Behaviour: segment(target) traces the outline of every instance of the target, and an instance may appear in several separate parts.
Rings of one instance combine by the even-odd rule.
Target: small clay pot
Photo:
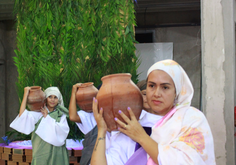
[[[131,108],[134,114],[137,119],[138,120],[142,110],[143,102],[143,98],[141,93],[138,87],[135,85],[131,79],[131,74],[127,73],[122,73],[118,74],[113,74],[102,77],[102,85],[97,95],[98,105],[99,110],[102,106],[103,110],[104,119],[107,125],[109,131],[117,130],[118,126],[114,119],[115,117],[119,119],[125,123],[125,122],[120,116],[118,112],[121,109],[123,113],[130,118],[129,112],[127,111],[127,107]]]
[[[80,108],[81,109],[87,112],[91,112],[93,111],[92,109],[93,97],[97,97],[96,96],[98,92],[98,90],[93,84],[95,83],[91,82],[86,82],[88,83],[84,83],[80,85],[76,93],[76,102],[77,104]]]
[[[43,91],[42,91],[40,86],[32,86],[30,90],[29,89],[29,94],[27,100],[27,104],[28,108],[32,111],[40,111],[41,107],[43,107],[45,102],[45,95]]]

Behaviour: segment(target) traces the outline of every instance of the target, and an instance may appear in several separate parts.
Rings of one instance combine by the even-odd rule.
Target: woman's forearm
[[[24,93],[22,102],[20,107],[19,116],[21,116],[25,110],[26,108],[27,100],[30,88],[31,87],[25,87],[24,89]]]
[[[92,155],[91,161],[91,165],[107,165],[107,163],[105,154],[106,146],[105,147],[106,134],[103,130],[103,133],[102,131],[98,131],[98,134],[96,142],[94,148]]]
[[[159,165],[158,160],[157,160],[159,152],[158,151],[158,143],[153,140],[150,136],[146,134],[146,136],[141,139],[140,139],[139,143],[148,154],[153,160],[157,165]]]
[[[69,106],[69,116],[70,120],[78,123],[81,123],[81,120],[78,114],[77,114],[76,99],[76,95],[75,95],[77,90],[77,86],[75,84],[72,89],[70,101]]]

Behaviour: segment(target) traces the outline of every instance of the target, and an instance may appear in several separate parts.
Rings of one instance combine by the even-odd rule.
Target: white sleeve
[[[139,120],[140,125],[144,126],[145,127],[152,127],[161,119],[162,119],[163,116],[155,115],[157,114],[152,114],[148,112],[147,112],[144,110],[142,110]]]
[[[10,125],[10,127],[18,131],[19,132],[23,133],[28,135],[29,134],[33,131],[34,131],[35,127],[35,125],[42,116],[43,116],[41,112],[37,112],[25,110],[20,117],[19,114],[13,121]]]
[[[83,134],[86,134],[94,128],[97,124],[95,119],[93,113],[89,113],[82,110],[81,110],[77,112],[81,120],[81,123],[76,123],[79,128]]]
[[[43,117],[36,131],[35,132],[37,135],[45,141],[55,146],[61,146],[64,144],[69,132],[69,128],[65,114],[63,114],[60,120],[60,122],[55,122],[57,121],[48,115],[44,118]]]
[[[126,135],[122,133],[118,133],[116,134],[111,136],[109,140],[107,135],[106,138],[106,156],[107,164],[110,165],[124,165],[133,154],[135,149],[136,142],[135,142],[130,138]],[[107,144],[108,143],[110,144]]]
[[[106,150],[106,156],[107,164],[110,165],[124,165],[128,159],[125,153],[127,152],[123,150],[121,146],[112,146],[112,147]]]

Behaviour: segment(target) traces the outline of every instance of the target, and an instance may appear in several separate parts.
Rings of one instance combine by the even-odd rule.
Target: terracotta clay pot
[[[42,91],[40,86],[32,86],[29,92],[29,94],[27,100],[27,104],[28,108],[32,111],[40,111],[41,107],[43,107],[45,102],[45,95],[43,91]]]
[[[98,92],[98,90],[93,84],[95,83],[91,82],[86,82],[88,83],[83,83],[79,88],[76,93],[76,102],[77,104],[80,108],[81,109],[87,112],[91,112],[93,111],[92,109],[93,97],[97,97],[96,96]]]
[[[99,110],[102,107],[104,111],[103,115],[109,131],[117,130],[118,126],[115,121],[114,118],[116,117],[125,123],[118,113],[119,109],[120,110],[124,113],[130,118],[128,110],[127,112],[127,107],[130,107],[134,113],[136,118],[139,119],[140,114],[141,114],[143,103],[143,98],[141,93],[137,86],[135,85],[131,79],[131,74],[127,73],[122,73],[118,74],[113,74],[102,77],[102,85],[97,95],[98,105]]]

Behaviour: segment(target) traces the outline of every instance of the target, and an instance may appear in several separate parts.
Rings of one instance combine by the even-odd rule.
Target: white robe
[[[132,156],[135,150],[135,148],[136,142],[124,134],[118,131],[112,131],[106,133],[106,154],[107,164],[110,165],[121,165],[126,163],[128,159]],[[86,134],[93,129],[96,125],[97,124],[95,119],[93,115],[93,113],[88,113],[82,110],[81,110],[77,112],[81,119],[81,123],[76,123],[80,130],[85,134]],[[147,127],[151,127],[158,121],[163,117],[161,116],[160,116],[146,112],[147,111],[143,110],[140,116],[139,123],[143,126]]]
[[[56,122],[55,119],[51,118],[48,114],[45,118],[43,117],[35,133],[46,142],[55,146],[61,146],[65,144],[65,141],[69,132],[69,128],[65,114],[63,114],[61,118],[60,122]],[[35,125],[43,115],[42,114],[41,112],[37,112],[25,110],[19,118],[19,114],[13,121],[10,125],[10,127],[20,132],[28,135],[29,134],[34,131],[35,127]]]

